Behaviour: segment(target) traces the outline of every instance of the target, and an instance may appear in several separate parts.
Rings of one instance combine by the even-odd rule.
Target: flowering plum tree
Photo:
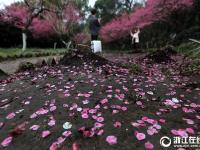
[[[23,47],[23,51],[26,50],[27,44],[27,33],[30,31],[35,38],[42,37],[48,37],[48,36],[56,34],[60,36],[67,33],[70,35],[74,24],[79,22],[81,17],[80,16],[79,10],[76,6],[75,2],[74,2],[70,0],[58,0],[54,1],[42,0],[25,0],[24,3],[16,3],[11,5],[7,7],[6,8],[4,12],[4,19],[17,27],[22,30]]]
[[[51,5],[51,9],[55,11],[53,12],[49,12],[45,14],[45,18],[46,18],[53,28],[54,32],[58,35],[63,44],[65,44],[68,48],[68,44],[65,42],[64,37],[65,36],[69,37],[73,37],[74,27],[78,24],[80,23],[81,19],[80,10],[77,8],[75,3],[71,1],[68,1],[68,3],[65,2],[60,4],[61,5]]]
[[[8,21],[13,22],[15,26],[16,26],[22,30],[23,47],[22,49],[23,51],[26,50],[27,44],[27,32],[28,32],[30,27],[32,24],[33,20],[39,16],[44,10],[45,12],[44,1],[45,0],[24,0],[24,3],[21,3],[13,4],[5,9],[5,17],[7,20]]]
[[[104,42],[109,42],[113,41],[118,40],[127,36],[132,28],[134,28],[138,27],[143,28],[149,25],[158,21],[166,21],[167,18],[173,11],[186,8],[192,6],[193,2],[193,0],[183,0],[179,1],[175,0],[147,0],[146,5],[145,7],[139,8],[133,12],[129,14],[127,13],[122,14],[120,17],[115,18],[110,22],[108,23],[102,28],[100,33],[102,38]]]
[[[82,32],[83,33],[79,33],[74,36],[74,39],[73,39],[76,44],[85,44],[90,41],[90,35],[86,33]]]

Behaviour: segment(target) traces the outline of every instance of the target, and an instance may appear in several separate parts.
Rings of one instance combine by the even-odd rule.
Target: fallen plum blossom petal
[[[57,108],[56,106],[52,106],[50,109],[51,112],[55,111]]]
[[[118,121],[114,123],[114,127],[117,128],[121,128],[121,124],[122,126],[121,122]]]
[[[113,136],[107,136],[106,141],[111,145],[117,144],[117,137]]]
[[[72,150],[79,150],[79,147],[77,143],[73,143],[72,148]]]
[[[104,131],[102,128],[99,132],[98,130],[97,136],[98,134],[99,136],[103,135]]]
[[[10,137],[7,137],[6,140],[5,138],[1,144],[4,148],[5,147],[10,146],[8,145],[12,142],[13,138],[11,135]]]
[[[140,141],[145,139],[146,137],[147,136],[143,133],[136,132],[135,134],[137,139]]]
[[[98,117],[97,120],[99,122],[103,122],[104,120],[104,118],[102,117]]]
[[[65,133],[64,131],[62,135],[66,137],[68,137],[72,135],[72,132],[70,131],[65,131]]]
[[[148,149],[153,149],[154,147],[154,145],[152,143],[148,142],[145,143],[145,148]]]
[[[86,113],[83,113],[82,116],[83,119],[88,119],[89,117],[90,116]]]
[[[195,134],[194,130],[191,128],[187,128],[186,131],[190,134]]]
[[[0,130],[4,125],[4,123],[2,122],[0,122]]]
[[[36,131],[41,127],[38,125],[34,125],[30,127],[31,130]]]
[[[48,124],[50,126],[54,126],[56,123],[56,121],[54,120],[50,120]]]
[[[11,112],[13,113],[8,114],[6,117],[6,119],[10,119],[9,120],[14,118],[16,116],[15,113]]]
[[[44,138],[48,137],[51,133],[51,132],[47,130],[48,131],[43,131],[42,134],[42,138]]]
[[[57,150],[58,148],[58,144],[59,143],[55,142],[50,146],[49,150]]]

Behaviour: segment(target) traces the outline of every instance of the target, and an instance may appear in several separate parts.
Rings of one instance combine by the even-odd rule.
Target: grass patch
[[[191,43],[186,43],[182,44],[178,47],[177,48],[177,52],[185,55],[192,58],[198,58],[196,57],[200,58],[200,44],[189,42]]]
[[[61,55],[66,53],[68,51],[65,49],[55,49],[57,50],[51,49],[44,49],[32,48],[25,50],[27,51],[22,52],[22,50],[17,48],[0,48],[0,58],[4,60],[8,59],[21,58],[26,58],[37,57],[46,56]]]

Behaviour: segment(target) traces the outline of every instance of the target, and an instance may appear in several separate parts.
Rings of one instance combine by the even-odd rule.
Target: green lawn
[[[30,48],[23,52],[22,51],[21,49],[15,48],[0,48],[0,58],[4,59],[11,58],[16,58],[33,57],[48,56],[57,55],[61,55],[67,52],[67,50],[65,49],[55,49],[57,50],[51,49],[42,49],[34,48]]]
[[[180,54],[181,53],[190,57],[194,57],[194,58],[198,57],[199,59],[200,55],[200,44],[196,43],[183,43],[185,44],[181,44],[178,48],[177,46],[177,50]]]

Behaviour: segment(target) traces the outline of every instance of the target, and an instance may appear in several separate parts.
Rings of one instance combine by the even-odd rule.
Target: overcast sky
[[[4,8],[5,5],[11,5],[9,4],[19,1],[23,1],[21,0],[0,0],[0,9]],[[95,3],[96,0],[89,0],[89,5],[93,7]]]

